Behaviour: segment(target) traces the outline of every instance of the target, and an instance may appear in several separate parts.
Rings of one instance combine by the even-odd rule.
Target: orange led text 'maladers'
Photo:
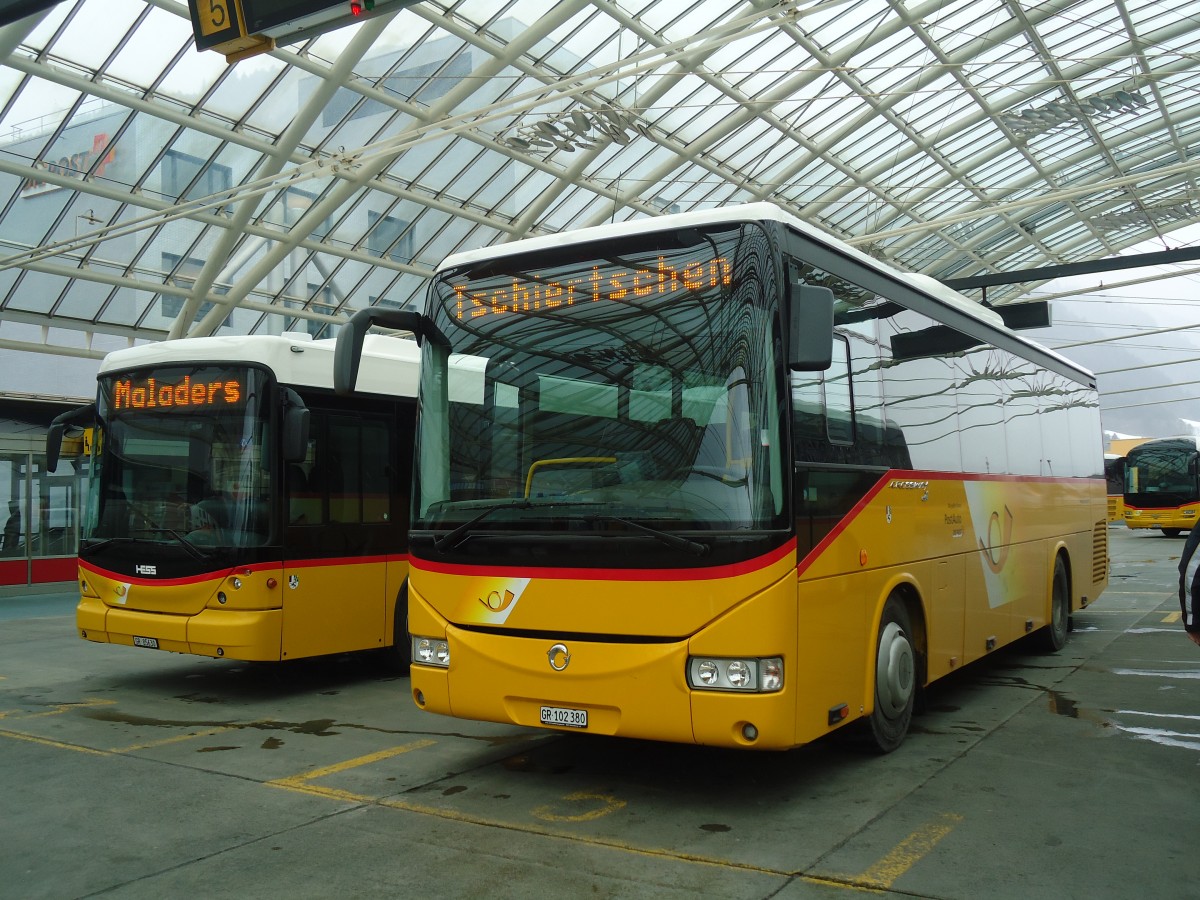
[[[597,301],[634,302],[638,298],[684,291],[697,291],[732,283],[731,265],[725,257],[689,262],[681,268],[674,267],[659,256],[656,267],[627,270],[602,269],[595,265],[589,273],[563,279],[542,281],[512,278],[511,285],[472,291],[464,284],[453,284],[456,300],[456,319],[475,318],[492,314],[532,312]]]
[[[237,379],[207,380],[195,380],[186,375],[180,382],[162,383],[151,377],[139,382],[132,379],[117,379],[114,387],[113,404],[114,410],[135,409],[218,407],[236,405],[242,398],[242,385]]]

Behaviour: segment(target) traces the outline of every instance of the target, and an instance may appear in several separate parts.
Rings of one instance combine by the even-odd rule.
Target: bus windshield
[[[1125,494],[1141,505],[1177,505],[1198,499],[1197,465],[1198,456],[1196,443],[1193,439],[1175,440],[1168,439],[1148,443],[1132,449],[1126,457],[1125,474]]]
[[[267,451],[269,408],[264,401],[270,376],[260,370],[241,366],[197,365],[168,367],[100,377],[97,413],[99,436],[94,454],[88,520],[84,524],[84,542],[129,539],[179,545],[190,551],[211,547],[245,547],[265,545],[270,539],[269,517],[270,455]]]
[[[414,528],[534,530],[558,528],[564,519],[592,518],[665,534],[681,530],[746,530],[782,527],[784,508],[777,360],[779,351],[778,284],[767,233],[758,225],[742,223],[681,230],[504,257],[443,272],[431,287],[431,316],[452,345],[449,360],[424,359]],[[426,354],[440,352],[428,341]]]

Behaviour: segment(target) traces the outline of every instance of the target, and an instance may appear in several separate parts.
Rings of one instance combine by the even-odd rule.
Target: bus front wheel
[[[394,613],[392,645],[383,651],[386,669],[390,674],[398,676],[408,676],[411,662],[411,641],[408,631],[408,599],[407,580],[397,594]]]
[[[913,714],[918,666],[908,611],[900,598],[893,593],[885,603],[881,617],[877,647],[875,673],[875,698],[874,709],[867,721],[869,737],[872,747],[882,753],[890,752],[900,746],[906,736]]]

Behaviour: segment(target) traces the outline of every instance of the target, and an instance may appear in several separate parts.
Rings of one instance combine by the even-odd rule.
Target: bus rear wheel
[[[886,602],[881,617],[877,647],[875,671],[875,698],[874,709],[867,720],[867,729],[871,747],[882,753],[888,753],[900,746],[906,735],[913,715],[918,667],[909,614],[902,600],[893,593]]]
[[[1057,652],[1065,646],[1070,624],[1070,586],[1065,563],[1062,556],[1057,556],[1055,562],[1051,593],[1050,622],[1040,633],[1042,650],[1052,653]]]

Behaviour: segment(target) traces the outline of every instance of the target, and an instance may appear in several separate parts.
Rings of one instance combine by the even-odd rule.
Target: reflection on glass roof
[[[944,279],[1100,258],[1195,222],[1200,215],[1195,163],[1200,127],[1200,21],[1159,0],[1055,0],[1023,4],[986,0],[880,3],[875,0],[705,0],[425,2],[229,65],[217,52],[196,52],[186,4],[175,0],[65,0],[0,30],[6,61],[0,72],[0,337],[9,347],[40,342],[94,357],[128,341],[218,333],[331,332],[345,316],[368,305],[414,303],[434,266],[449,253],[571,228],[756,200],[768,200],[899,267]],[[1030,284],[989,289],[990,303],[1017,302]]]

